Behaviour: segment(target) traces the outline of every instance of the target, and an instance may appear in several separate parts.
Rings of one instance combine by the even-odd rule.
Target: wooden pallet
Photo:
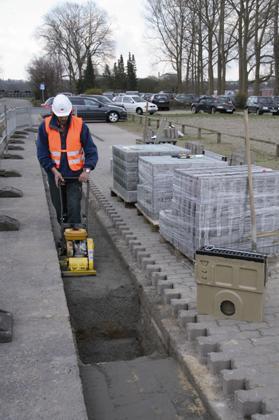
[[[117,197],[124,203],[125,207],[133,207],[135,206],[135,202],[130,202],[125,199],[121,193],[120,193],[112,187],[110,187],[110,193],[112,197]]]
[[[195,260],[189,257],[184,254],[178,249],[170,242],[166,239],[160,234],[160,242],[168,245],[170,249],[172,254],[175,255],[178,260],[183,260],[183,259],[187,260],[193,264]]]
[[[151,226],[152,230],[154,231],[158,231],[159,229],[159,222],[158,220],[154,220],[149,216],[140,208],[138,204],[135,204],[135,206],[137,210],[138,215],[142,215]]]

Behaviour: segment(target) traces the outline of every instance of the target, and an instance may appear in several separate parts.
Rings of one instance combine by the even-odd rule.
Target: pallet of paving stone
[[[152,219],[144,210],[138,203],[134,205],[136,206],[137,211],[138,215],[142,215],[148,223],[152,226],[152,230],[154,230],[158,231],[159,229],[159,219],[157,220]]]
[[[132,145],[127,146],[121,145],[114,145],[112,149],[113,163],[113,190],[121,196],[125,202],[137,202],[138,169],[138,160],[140,156],[163,155],[176,156],[180,154],[184,154],[188,152],[186,149],[171,145],[171,144],[156,145],[150,144],[146,144],[142,145]]]
[[[192,169],[203,171],[207,168],[223,167],[228,165],[226,162],[201,155],[193,155],[187,158],[182,158],[167,156],[147,156],[139,158],[139,183],[137,189],[137,203],[140,209],[149,217],[153,220],[159,220],[159,212],[171,207],[172,194],[173,188],[173,178],[175,169],[193,170]]]
[[[118,185],[116,188],[112,187],[110,189],[110,193],[112,197],[118,197],[127,207],[134,206],[134,205],[136,201],[133,200],[135,200],[134,195],[130,194],[130,196],[125,189],[122,189],[122,187]],[[121,189],[122,191],[124,193],[121,193]],[[114,184],[115,186],[115,183]]]
[[[160,212],[160,234],[188,257],[193,258],[196,250],[205,245],[210,245],[233,248],[246,251],[251,250],[251,230],[250,209],[247,178],[247,166],[219,168],[202,172],[176,170],[173,185],[173,197],[171,209]],[[267,255],[279,255],[279,240],[278,236],[279,224],[279,171],[274,171],[254,166],[253,173],[254,198],[256,211],[257,251]]]

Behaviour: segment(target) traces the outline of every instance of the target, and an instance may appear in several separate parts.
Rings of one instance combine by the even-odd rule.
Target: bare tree
[[[64,67],[65,72],[68,76],[73,87],[82,79],[84,69],[86,65],[88,54],[96,66],[99,60],[103,59],[111,54],[113,47],[110,26],[107,21],[107,17],[105,12],[97,7],[94,2],[90,1],[84,5],[76,3],[65,3],[53,9],[45,16],[43,25],[38,31],[39,36],[45,41],[45,47],[49,56],[57,56]]]
[[[187,33],[187,7],[186,9],[187,1],[185,0],[147,0],[147,9],[146,20],[155,30],[162,47],[161,50],[162,57],[171,64],[177,75],[177,89],[181,90],[183,72],[185,37]]]
[[[61,76],[62,74],[62,66],[57,62],[55,58],[50,59],[45,57],[43,58],[36,58],[32,60],[27,69],[31,86],[36,98],[39,99],[41,95],[39,87],[41,83],[44,83],[46,89],[45,91],[46,97],[50,96],[54,96],[57,92],[63,90],[63,81]]]
[[[254,91],[258,95],[260,82],[268,79],[271,75],[271,64],[272,58],[270,50],[271,40],[271,35],[270,26],[272,15],[272,0],[228,0],[236,16],[238,27],[238,58],[239,80],[239,91],[244,94],[247,94],[248,88],[248,80],[254,82]],[[269,65],[270,70],[266,71]],[[261,75],[261,70],[264,74]]]

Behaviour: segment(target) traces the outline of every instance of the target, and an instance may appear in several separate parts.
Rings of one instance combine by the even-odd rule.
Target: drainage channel
[[[97,272],[97,277],[68,277],[63,280],[73,330],[80,362],[80,374],[82,382],[85,402],[89,420],[165,420],[182,419],[193,420],[200,419],[209,420],[210,418],[197,394],[173,358],[167,355],[155,330],[152,326],[140,298],[134,278],[112,243],[106,229],[93,214],[93,223],[89,223],[89,234],[94,237],[96,248],[95,256]]]

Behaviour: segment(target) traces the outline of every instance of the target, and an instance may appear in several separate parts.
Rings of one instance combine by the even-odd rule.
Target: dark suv
[[[162,109],[169,110],[170,108],[170,98],[168,95],[164,94],[153,94],[149,100],[149,101],[157,105],[159,111],[160,110],[164,110]]]
[[[249,114],[253,112],[257,114],[257,115],[261,115],[264,113],[271,113],[275,116],[278,112],[278,107],[274,101],[272,97],[264,96],[249,96],[246,103],[246,110],[247,108]]]
[[[232,113],[236,110],[232,102],[229,98],[224,96],[216,97],[217,98],[210,96],[201,96],[198,101],[192,103],[191,105],[191,109],[192,113],[197,113],[200,111],[208,112],[213,114],[217,112],[226,113]]]

